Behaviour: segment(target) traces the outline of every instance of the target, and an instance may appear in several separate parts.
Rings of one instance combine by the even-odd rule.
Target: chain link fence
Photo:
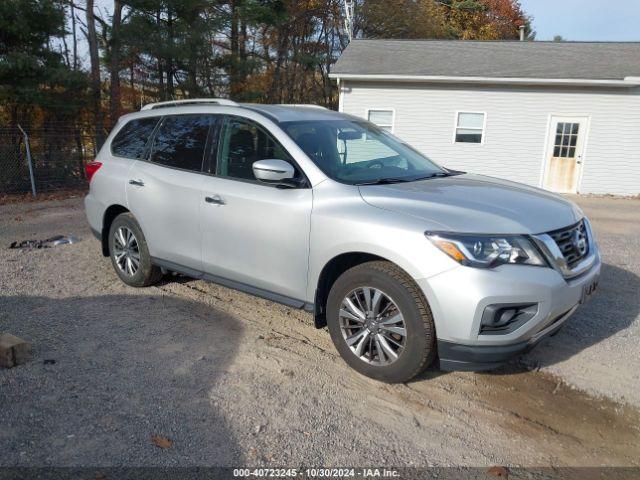
[[[85,188],[87,185],[84,168],[85,164],[95,158],[96,151],[91,128],[76,125],[58,124],[40,128],[0,127],[0,194],[21,194],[30,192],[41,193],[62,190]]]

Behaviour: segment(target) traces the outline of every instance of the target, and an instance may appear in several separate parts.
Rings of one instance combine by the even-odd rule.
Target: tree
[[[86,77],[84,73],[72,70],[64,61],[62,54],[50,47],[54,40],[59,39],[65,34],[65,11],[63,3],[52,0],[43,0],[36,2],[28,0],[4,0],[0,5],[0,102],[12,125],[19,123],[29,124],[38,108],[50,118],[72,118],[85,105]]]
[[[349,41],[343,26],[343,0],[114,0],[111,18],[102,18],[94,13],[94,0],[87,0],[86,9],[70,0],[6,0],[0,4],[9,26],[0,30],[0,38],[13,32],[15,25],[34,35],[31,63],[13,61],[14,68],[31,66],[40,72],[40,77],[17,71],[14,77],[5,76],[7,85],[16,104],[25,105],[24,96],[19,90],[30,84],[30,95],[43,95],[42,87],[54,78],[72,79],[66,75],[42,75],[41,66],[63,65],[62,59],[86,81],[84,69],[89,71],[92,115],[97,144],[103,142],[106,111],[111,126],[123,110],[136,109],[144,102],[199,96],[229,96],[237,100],[282,103],[317,103],[335,107],[337,100],[336,84],[328,78],[329,70]],[[359,38],[440,38],[491,40],[519,38],[519,25],[525,25],[527,37],[532,40],[531,20],[524,12],[517,0],[356,0],[355,33]],[[86,23],[82,27],[89,43],[90,69],[78,63],[76,53],[70,61],[70,50],[64,42],[63,56],[51,46],[64,32],[64,4],[70,9],[72,29],[76,19],[73,11],[84,10]],[[12,47],[7,47],[11,58],[19,52],[23,41],[16,41]],[[40,13],[34,17],[15,15],[16,8]],[[24,24],[25,18],[33,18],[29,25]]]
[[[418,39],[423,38],[443,38],[448,36],[445,27],[445,19],[443,9],[433,0],[369,0],[364,2],[359,11],[359,28],[364,38]]]
[[[95,139],[96,147],[100,148],[104,142],[104,122],[101,101],[101,89],[100,62],[97,39],[94,11],[94,0],[86,0],[86,21],[87,27],[86,36],[88,41],[90,58],[91,94],[95,119]]]
[[[109,68],[110,73],[109,112],[109,120],[112,127],[115,124],[120,114],[121,107],[120,90],[120,75],[121,65],[120,61],[121,49],[121,41],[120,34],[123,6],[121,0],[114,0],[114,8],[111,26],[111,32],[109,44],[110,49]]]
[[[207,90],[210,95],[215,88],[211,82],[216,75],[214,62],[217,56],[213,46],[219,41],[216,37],[223,14],[218,4],[213,5],[208,0],[164,0],[159,2],[148,0],[132,0],[126,3],[129,9],[128,20],[121,25],[121,37],[125,61],[133,65],[144,79],[144,90],[156,99],[165,100],[183,96],[187,97],[199,94]]]
[[[535,35],[531,27],[531,18],[525,14],[518,0],[442,0],[441,4],[446,11],[445,17],[446,27],[452,37],[467,40],[515,40],[519,38],[519,27],[524,24],[526,38],[532,40]]]

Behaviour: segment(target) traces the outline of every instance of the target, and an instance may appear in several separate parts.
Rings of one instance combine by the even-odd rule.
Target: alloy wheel
[[[365,362],[377,366],[388,365],[397,361],[405,348],[407,335],[405,322],[401,311],[390,297],[379,289],[371,287],[360,287],[353,290],[343,299],[339,313],[339,322],[343,337],[353,354]]]
[[[134,276],[140,268],[140,255],[138,242],[133,232],[128,228],[123,226],[118,228],[114,233],[114,243],[113,252],[115,262],[121,272],[128,276]]]

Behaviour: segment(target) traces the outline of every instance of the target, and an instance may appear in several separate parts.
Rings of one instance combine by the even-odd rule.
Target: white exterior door
[[[543,187],[548,190],[559,193],[576,193],[582,167],[582,160],[588,125],[588,117],[559,117],[553,116],[548,139]]]

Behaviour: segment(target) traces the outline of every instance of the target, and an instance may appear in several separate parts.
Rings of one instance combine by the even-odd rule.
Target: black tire
[[[119,215],[114,219],[109,229],[108,238],[109,253],[114,270],[123,282],[128,285],[134,287],[147,287],[157,283],[162,278],[162,273],[160,268],[152,264],[151,259],[145,237],[139,225],[132,213],[127,212]],[[139,266],[133,275],[129,274],[125,271],[117,264],[114,249],[116,246],[116,232],[123,227],[132,232],[137,243],[137,248],[139,256]]]
[[[358,265],[348,270],[339,277],[332,287],[327,300],[327,323],[333,342],[341,356],[350,366],[363,375],[388,383],[401,383],[406,382],[421,372],[430,365],[436,356],[436,334],[431,312],[424,294],[409,275],[397,266],[387,261],[373,261]],[[380,290],[392,299],[403,316],[406,333],[404,348],[393,362],[385,365],[375,365],[359,358],[347,344],[340,324],[339,313],[344,298],[359,287],[369,287]]]

